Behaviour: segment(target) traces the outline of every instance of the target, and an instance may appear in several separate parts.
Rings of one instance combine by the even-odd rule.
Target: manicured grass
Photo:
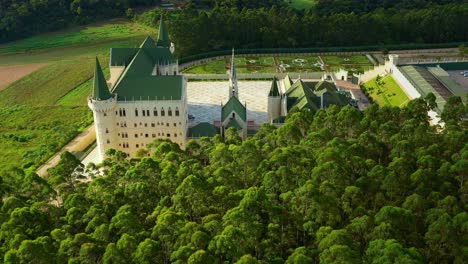
[[[319,69],[321,68],[314,65],[315,63],[319,62],[319,58],[318,57],[310,56],[284,56],[280,57],[277,57],[276,59],[278,67],[284,72],[318,72],[323,70]],[[304,60],[303,62],[297,60]],[[283,68],[281,68],[282,63],[283,64]]]
[[[371,63],[367,58],[366,56],[362,55],[349,55],[351,56],[345,55],[336,56],[332,55],[328,55],[324,56],[321,56],[325,63],[325,64],[329,65],[333,65],[354,64],[366,64],[371,65]]]
[[[217,59],[219,60],[215,60],[199,65],[195,66],[185,69],[182,71],[183,73],[198,74],[225,74],[227,70],[226,67],[226,60],[224,59]]]
[[[290,5],[292,7],[296,9],[302,10],[303,9],[307,9],[311,8],[315,6],[316,2],[315,0],[286,0]]]
[[[247,57],[236,57],[236,69],[238,73],[267,73],[276,72],[276,68],[275,64],[274,59],[273,57],[255,57],[249,56]]]
[[[372,99],[380,105],[386,105],[393,106],[402,107],[407,104],[410,100],[403,90],[399,86],[393,78],[393,77],[389,75],[384,77],[377,83],[377,77],[365,83],[362,88],[372,97]]]

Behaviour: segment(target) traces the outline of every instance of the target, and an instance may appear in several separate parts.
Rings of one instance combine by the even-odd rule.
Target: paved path
[[[83,151],[88,146],[93,143],[96,138],[94,124],[93,124],[83,132],[71,141],[50,159],[35,172],[42,177],[47,177],[48,175],[47,170],[52,167],[56,166],[60,160],[61,154],[65,151],[73,152],[79,151]]]

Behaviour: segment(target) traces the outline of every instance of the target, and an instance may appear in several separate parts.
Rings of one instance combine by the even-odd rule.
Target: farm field
[[[44,63],[42,64],[36,64],[20,65],[4,66],[0,66],[0,90],[2,90],[15,81],[41,68],[45,66],[46,64]]]
[[[377,77],[365,83],[362,88],[370,95],[375,102],[382,106],[386,105],[391,106],[402,107],[407,104],[410,100],[403,90],[400,87],[393,78],[393,77],[389,75],[379,79]]]
[[[147,35],[156,36],[156,32],[133,23],[122,21],[116,21],[115,25],[111,23],[97,24],[93,26],[76,28],[63,32],[41,35],[20,41],[0,46],[0,65],[31,65],[47,63],[47,65],[17,80],[0,91],[0,147],[1,151],[0,164],[1,169],[14,166],[26,168],[32,171],[47,160],[52,155],[92,123],[92,113],[86,105],[86,98],[90,94],[95,63],[95,56],[98,56],[104,71],[108,73],[109,47],[132,47],[140,44]]]
[[[307,9],[311,8],[315,6],[316,2],[315,0],[288,0],[290,6],[296,9],[302,10],[303,9]]]

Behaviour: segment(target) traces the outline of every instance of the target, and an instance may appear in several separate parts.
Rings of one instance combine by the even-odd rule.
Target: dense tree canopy
[[[111,150],[102,167],[89,167],[90,176],[103,172],[91,181],[83,181],[83,169],[72,155],[65,153],[59,165],[50,171],[51,175],[47,180],[18,170],[5,173],[0,179],[0,256],[7,263],[224,263],[400,263],[462,263],[467,259],[468,235],[468,184],[467,178],[468,138],[466,118],[467,109],[457,97],[448,101],[442,116],[446,128],[430,126],[426,112],[432,104],[422,99],[413,100],[404,108],[379,107],[374,104],[363,113],[349,106],[343,108],[331,107],[314,114],[306,111],[293,113],[280,129],[266,123],[255,136],[243,141],[233,132],[224,139],[218,136],[190,142],[185,151],[169,141],[156,141],[151,147],[152,156],[128,161],[123,153]]]

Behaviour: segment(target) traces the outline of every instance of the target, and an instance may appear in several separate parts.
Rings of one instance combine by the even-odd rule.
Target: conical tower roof
[[[276,75],[273,80],[271,88],[269,94],[269,96],[280,96],[279,92],[278,83],[277,85],[278,78],[277,80]]]
[[[157,43],[157,46],[164,47],[170,47],[171,43],[168,32],[166,28],[166,27],[163,15],[161,15],[160,23],[159,32]]]
[[[93,91],[92,98],[95,100],[106,100],[112,97],[110,93],[103,73],[99,62],[97,56],[96,58],[96,63],[94,76]]]

